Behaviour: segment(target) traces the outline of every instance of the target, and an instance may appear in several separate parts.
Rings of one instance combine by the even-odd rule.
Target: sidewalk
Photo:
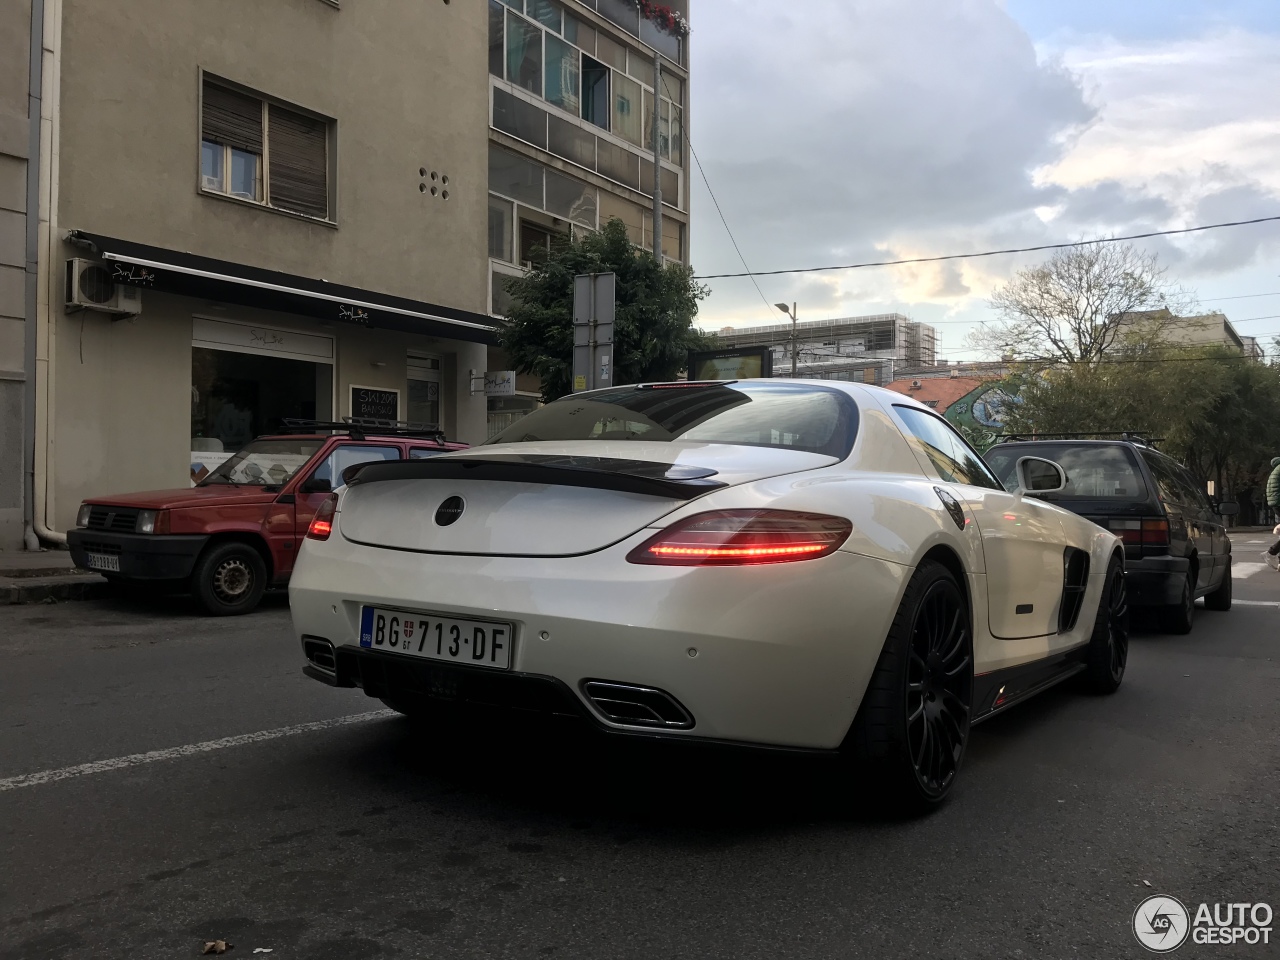
[[[62,550],[50,550],[39,552],[15,551],[0,551],[0,605],[10,604],[94,598],[103,595],[108,587],[107,580],[98,574],[79,570],[74,566],[69,552]]]

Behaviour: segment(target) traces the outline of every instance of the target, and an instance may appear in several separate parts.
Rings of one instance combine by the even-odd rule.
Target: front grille
[[[112,543],[101,541],[84,540],[81,545],[86,552],[100,554],[117,556],[122,554],[122,546],[117,543]]]
[[[135,532],[138,516],[141,510],[133,508],[123,508],[100,506],[91,506],[87,525],[87,529],[123,533],[130,533]]]

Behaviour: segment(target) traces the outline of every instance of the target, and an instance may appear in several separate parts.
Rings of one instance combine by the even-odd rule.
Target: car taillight
[[[1140,545],[1142,541],[1142,521],[1135,519],[1111,519],[1108,524],[1110,530],[1121,538],[1122,542],[1126,545]]]
[[[833,553],[852,533],[852,525],[848,520],[827,515],[777,510],[748,509],[714,511],[696,515],[674,524],[631,551],[626,558],[631,563],[670,565],[742,565],[815,559]]]
[[[311,522],[306,536],[308,539],[327,540],[332,530],[332,524],[336,509],[338,499],[336,494],[330,494],[321,504]]]
[[[1163,519],[1142,520],[1141,535],[1141,541],[1144,546],[1169,546],[1169,525],[1167,520]]]

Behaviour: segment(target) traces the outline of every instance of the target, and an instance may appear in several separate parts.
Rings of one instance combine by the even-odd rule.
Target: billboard
[[[690,351],[688,359],[688,379],[700,381],[717,380],[734,380],[772,377],[772,354],[769,346],[757,346],[698,352]]]

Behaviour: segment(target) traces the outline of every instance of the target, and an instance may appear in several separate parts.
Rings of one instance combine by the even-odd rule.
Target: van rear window
[[[1017,486],[1015,471],[1017,460],[1024,456],[1035,456],[1057,462],[1067,474],[1068,482],[1063,492],[1052,494],[1051,498],[1139,500],[1147,498],[1147,490],[1132,450],[1127,445],[1052,443],[1045,442],[1032,445],[1000,444],[988,451],[984,458],[1007,489],[1012,490]]]

